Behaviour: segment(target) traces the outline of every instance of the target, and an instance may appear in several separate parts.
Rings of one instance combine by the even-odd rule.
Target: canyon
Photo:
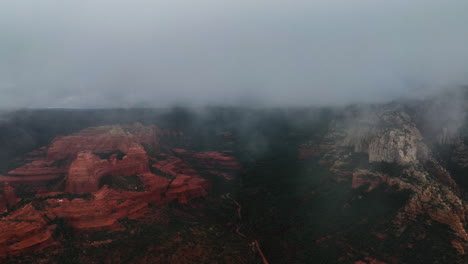
[[[62,115],[62,111],[23,113],[14,121],[19,130],[29,131],[33,140],[22,140],[25,146],[8,145],[13,134],[0,133],[5,151],[0,180],[0,259],[6,263],[126,263],[364,263],[466,263],[468,255],[467,157],[468,121],[443,112],[446,104],[466,105],[464,101],[439,102],[443,97],[428,100],[371,105],[356,105],[332,109],[226,109],[192,110],[127,110],[70,112]],[[61,121],[61,128],[48,128],[48,119]],[[22,122],[25,115],[35,117]],[[432,122],[437,112],[437,126]],[[78,126],[73,120],[81,120]]]

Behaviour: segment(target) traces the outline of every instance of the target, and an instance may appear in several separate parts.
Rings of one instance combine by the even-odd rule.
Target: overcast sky
[[[409,94],[419,94],[438,88],[468,83],[468,0],[212,0],[125,0],[1,0],[0,5],[0,108],[17,107],[106,107],[165,106],[173,104],[230,104],[303,105],[387,100]]]

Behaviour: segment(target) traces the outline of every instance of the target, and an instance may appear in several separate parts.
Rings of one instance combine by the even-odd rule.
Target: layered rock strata
[[[0,218],[0,257],[19,254],[48,247],[57,244],[52,235],[55,229],[56,219],[62,219],[71,227],[78,230],[105,230],[119,228],[119,219],[138,219],[148,213],[149,207],[171,202],[188,203],[193,199],[207,196],[211,185],[210,181],[201,176],[208,170],[217,172],[218,169],[232,173],[239,169],[239,164],[228,152],[222,153],[215,152],[199,153],[181,149],[164,153],[162,149],[172,149],[169,145],[163,145],[159,136],[173,136],[179,133],[161,130],[153,126],[145,126],[135,124],[128,126],[108,126],[89,128],[69,136],[62,136],[54,139],[50,146],[41,149],[35,159],[0,178],[5,187],[0,198],[0,207],[5,213],[7,208],[13,208],[19,200],[10,184],[31,183],[34,187],[39,182],[45,182],[44,186],[36,190],[36,198],[28,199],[24,204]],[[115,177],[119,180],[129,177],[141,183],[142,188],[128,189],[115,189],[103,183],[104,177]],[[144,148],[150,148],[158,157],[151,157]]]

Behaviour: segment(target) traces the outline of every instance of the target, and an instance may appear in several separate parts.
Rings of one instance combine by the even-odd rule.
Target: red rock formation
[[[118,191],[105,187],[94,193],[93,197],[86,199],[78,198],[70,200],[62,198],[50,198],[46,200],[47,208],[42,212],[37,211],[30,205],[25,206],[5,218],[0,219],[0,256],[13,255],[28,251],[32,249],[42,248],[53,244],[51,233],[54,227],[49,225],[48,219],[63,218],[67,224],[76,229],[99,230],[118,226],[118,219],[125,218],[135,219],[144,215],[148,209],[148,203],[163,203],[175,200],[185,203],[194,198],[207,195],[206,190],[209,186],[209,182],[204,179],[187,175],[178,177],[169,185],[169,180],[150,173],[146,173],[140,176],[146,187],[144,192]],[[15,246],[9,246],[12,242]]]
[[[180,174],[193,175],[197,175],[198,172],[191,167],[187,162],[177,157],[173,156],[169,156],[164,160],[159,161],[155,164],[152,166],[155,168],[166,174],[171,175],[169,176],[175,177]]]
[[[145,127],[138,123],[131,126],[110,126],[94,127],[83,130],[78,133],[66,136],[56,138],[52,143],[47,152],[47,160],[57,160],[75,158],[78,153],[82,151],[88,151],[96,153],[103,153],[118,150],[127,153],[129,150],[135,143],[142,144],[142,143],[155,146],[159,146],[159,140],[158,135],[162,133],[157,127],[153,126]]]
[[[2,213],[10,209],[15,206],[18,202],[19,200],[16,195],[15,190],[8,182],[4,182],[3,189],[1,194],[0,195],[0,213]]]
[[[47,226],[47,220],[43,218],[39,212],[34,209],[31,205],[28,205],[0,220],[1,227],[0,232],[0,256],[15,255],[26,251],[37,250],[49,246],[53,244],[52,232],[51,231],[55,226]]]
[[[58,174],[66,172],[66,168],[60,167],[53,167],[50,165],[54,162],[53,161],[41,160],[37,160],[32,162],[15,169],[8,172],[9,175],[21,176],[42,175],[51,175]]]
[[[169,189],[166,193],[166,198],[170,201],[177,200],[181,203],[187,204],[191,199],[199,197],[203,197],[207,195],[206,190],[211,187],[211,183],[205,179],[198,177],[194,177],[186,175],[178,175],[176,179],[173,180],[169,187]]]
[[[66,223],[76,229],[97,230],[108,228],[118,225],[118,219],[125,218],[139,218],[145,213],[149,202],[163,202],[163,193],[167,189],[169,180],[149,173],[142,176],[145,183],[149,184],[147,190],[143,192],[138,192],[116,191],[109,188],[105,187],[95,193],[93,198],[85,199],[78,198],[71,200],[60,198],[50,198],[45,201],[47,205],[45,211],[38,211],[31,205],[27,205],[4,218],[0,219],[0,256],[14,255],[34,249],[38,249],[49,246],[53,244],[53,239],[50,232],[55,228],[49,224],[49,221],[58,217],[65,219]]]
[[[18,209],[0,220],[0,256],[14,255],[50,246],[56,243],[51,235],[54,228],[50,221],[59,217],[64,219],[68,225],[76,229],[89,230],[111,229],[120,226],[118,219],[127,218],[134,219],[142,217],[148,210],[149,203],[156,205],[175,201],[186,203],[195,198],[207,196],[211,183],[200,176],[201,172],[191,167],[190,162],[197,162],[203,168],[218,172],[218,168],[230,171],[240,168],[240,164],[226,152],[215,152],[195,153],[181,149],[172,151],[180,157],[167,155],[161,160],[148,156],[142,144],[147,144],[154,149],[159,147],[158,135],[167,133],[152,126],[146,127],[137,124],[130,126],[109,126],[90,128],[75,134],[56,138],[47,150],[47,158],[40,158],[10,172],[8,176],[0,176],[0,180],[6,182],[30,182],[45,181],[64,177],[66,193],[92,193],[88,199],[80,198],[68,200],[69,194],[45,189],[38,194],[44,207],[39,211],[29,204]],[[118,191],[106,186],[99,189],[101,179],[106,175],[123,176],[137,175],[145,187],[138,191]],[[5,183],[3,199],[0,199],[0,207],[11,207],[18,201],[10,184]],[[160,173],[159,176],[150,172],[149,159]],[[124,156],[119,158],[116,153],[102,159],[105,153],[111,153],[119,150]]]
[[[217,152],[212,151],[210,152],[203,152],[195,153],[182,149],[172,149],[173,153],[193,163],[197,164],[197,167],[201,169],[203,173],[207,174],[216,175],[221,177],[227,180],[234,180],[234,173],[241,169],[241,165],[235,158],[231,156],[229,151]],[[187,169],[181,172],[180,169],[177,169],[177,172],[183,174],[194,174]],[[185,167],[179,164],[169,165],[177,168]],[[168,170],[163,168],[162,170]]]
[[[24,176],[20,177],[16,176],[4,176],[0,175],[0,182],[11,182],[9,183],[18,182],[26,182],[30,183],[37,182],[41,182],[48,181],[60,178],[62,176],[58,175],[54,174],[55,175],[42,175],[36,176],[38,175],[32,176]]]
[[[193,159],[201,166],[208,168],[221,168],[229,170],[239,170],[241,167],[240,163],[233,157],[226,155],[230,152],[217,152],[211,151],[213,152],[203,152],[197,153],[193,155]]]
[[[101,159],[97,156],[89,152],[84,152],[78,153],[77,157],[73,162],[70,167],[66,184],[66,192],[76,193],[93,192],[98,190],[100,181],[103,176],[110,175],[114,175],[127,176],[145,173],[149,172],[148,158],[142,146],[134,144],[127,151],[127,155],[120,161],[114,155],[108,160]]]
[[[387,176],[370,172],[371,171],[363,170],[358,170],[360,171],[355,171],[352,175],[352,188],[358,188],[364,185],[368,184],[368,186],[367,191],[370,191],[379,185],[385,182],[387,182]]]
[[[66,191],[68,192],[75,193],[94,192],[98,190],[100,177],[97,174],[97,170],[101,167],[106,167],[108,162],[99,158],[99,157],[88,152],[83,152],[78,154],[77,158],[75,159],[70,167],[68,177],[66,183]]]
[[[10,185],[6,182],[4,183],[3,192],[3,198],[5,202],[5,204],[7,208],[11,208],[17,204],[19,200],[16,195],[15,189]]]
[[[109,126],[89,128],[75,134],[68,136],[57,137],[48,148],[42,148],[37,153],[47,152],[47,158],[40,158],[11,171],[5,176],[0,176],[0,181],[17,182],[48,181],[62,177],[68,173],[67,191],[74,192],[88,192],[97,191],[99,181],[102,176],[114,173],[118,175],[130,175],[140,173],[145,173],[149,171],[148,158],[142,144],[150,144],[155,147],[159,146],[158,134],[162,133],[154,126],[145,127],[140,124],[135,124],[130,126]],[[123,160],[118,160],[116,154],[108,160],[102,160],[95,155],[89,156],[93,153],[104,153],[119,150],[126,154]],[[88,152],[88,156],[84,155],[78,156],[79,152]]]

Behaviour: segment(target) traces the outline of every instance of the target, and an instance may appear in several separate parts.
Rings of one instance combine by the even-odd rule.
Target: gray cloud
[[[304,105],[387,100],[402,96],[414,96],[440,88],[468,83],[468,1],[464,0],[353,0],[293,0],[289,1],[269,0],[201,0],[197,1],[91,0],[74,1],[52,0],[13,0],[0,2],[0,107],[103,107],[162,106],[178,103],[195,105],[202,104]]]

